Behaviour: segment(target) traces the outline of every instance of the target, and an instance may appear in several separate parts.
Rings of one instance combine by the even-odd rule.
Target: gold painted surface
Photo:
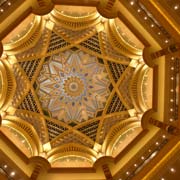
[[[33,126],[40,138],[41,144],[51,143],[50,151],[59,147],[62,149],[66,147],[69,147],[71,142],[75,143],[78,147],[86,147],[95,154],[93,158],[97,159],[101,156],[96,153],[105,153],[105,150],[101,149],[97,152],[93,150],[93,144],[97,141],[101,144],[109,132],[108,131],[107,126],[114,126],[121,120],[128,119],[128,112],[126,112],[130,107],[126,101],[128,100],[121,93],[124,90],[129,91],[128,84],[124,83],[124,79],[126,70],[131,59],[117,52],[115,46],[109,42],[108,29],[106,25],[104,27],[103,34],[98,29],[104,21],[100,21],[101,17],[94,11],[94,8],[89,8],[87,14],[83,14],[88,10],[85,8],[78,17],[74,17],[74,12],[71,14],[68,13],[71,7],[67,9],[64,7],[57,7],[55,12],[54,10],[51,15],[47,15],[41,18],[35,18],[34,24],[33,28],[22,38],[24,45],[26,46],[22,47],[21,39],[17,39],[13,44],[9,44],[7,49],[10,55],[13,53],[16,58],[12,69],[16,79],[17,87],[17,91],[12,104],[14,111],[10,114],[24,119]],[[67,50],[73,48],[76,50],[79,49],[86,52],[91,58],[96,57],[96,61],[103,65],[107,71],[103,70],[102,77],[108,77],[112,85],[111,95],[109,97],[106,102],[101,100],[105,106],[101,108],[101,112],[97,111],[94,118],[89,114],[90,119],[86,122],[79,122],[78,127],[76,119],[72,120],[71,124],[76,123],[73,125],[67,124],[63,121],[58,121],[56,117],[51,117],[48,113],[50,112],[45,112],[36,90],[37,82],[38,77],[43,79],[41,72],[48,57],[58,53],[67,52]],[[86,88],[84,82],[82,85],[82,81],[78,81],[70,87],[72,81],[66,79],[64,89],[68,96],[78,96],[82,93],[82,89]],[[67,45],[65,47],[52,49],[58,44],[53,42],[55,38],[59,39]],[[83,38],[78,43],[74,38],[79,36],[84,33]],[[64,157],[72,151],[67,149],[66,151],[62,151]],[[25,20],[24,26],[20,26],[23,30],[26,23],[30,22],[30,17]],[[81,89],[75,93],[73,91],[77,84]],[[99,76],[92,78],[99,78],[102,82],[106,80]],[[123,81],[124,84],[120,92],[119,88]],[[134,49],[129,47],[127,53]],[[36,31],[40,26],[41,30],[36,33]],[[19,82],[23,83],[23,89],[20,85]],[[58,70],[54,65],[54,70],[58,72]],[[92,108],[93,104],[88,106],[88,108]],[[83,152],[78,152],[79,155],[84,154]],[[54,154],[55,158],[56,158],[60,155]],[[83,68],[80,63],[78,68]],[[97,88],[97,93],[102,89]],[[113,121],[109,123],[112,116]],[[86,86],[93,86],[91,83]],[[93,33],[88,33],[89,29]],[[68,12],[62,12],[66,9]],[[34,114],[34,119],[32,118],[32,114]],[[133,35],[133,39],[137,40]],[[18,32],[20,29],[16,28]],[[23,52],[20,51],[24,48]],[[120,60],[116,59],[117,56]],[[72,150],[76,153],[76,150]],[[95,24],[96,28],[93,27]],[[126,32],[128,31],[126,27]]]
[[[64,22],[53,19],[52,14],[42,18],[41,29],[36,37],[31,42],[29,41],[30,46],[22,47],[18,47],[11,52],[17,57],[10,56],[8,61],[15,65],[11,68],[16,76],[16,83],[20,82],[27,87],[24,92],[20,86],[16,89],[14,86],[14,91],[23,92],[22,94],[16,94],[16,97],[12,100],[18,100],[14,104],[9,106],[9,113],[13,116],[19,116],[30,124],[38,134],[40,143],[44,144],[51,143],[53,149],[49,148],[50,153],[53,157],[49,156],[54,160],[61,156],[68,157],[72,152],[78,156],[87,156],[87,152],[89,153],[88,158],[93,159],[93,164],[95,160],[102,156],[105,152],[101,147],[93,149],[93,144],[97,142],[102,144],[102,142],[109,133],[109,127],[113,127],[117,122],[122,121],[127,118],[129,105],[118,89],[121,85],[123,75],[115,79],[109,63],[117,63],[115,68],[119,68],[117,64],[126,65],[129,66],[130,60],[123,57],[119,51],[113,52],[117,49],[115,44],[112,45],[103,33],[107,33],[106,22],[100,20],[100,16],[96,22],[95,18],[92,23],[88,17],[86,21],[81,19],[82,23],[77,23],[78,19],[71,18],[70,22],[64,19]],[[47,56],[51,56],[59,51],[61,52],[73,47],[79,48],[87,53],[102,59],[101,61],[104,63],[110,80],[112,84],[112,91],[100,115],[91,119],[87,122],[82,123],[76,126],[65,124],[62,122],[58,122],[56,118],[52,118],[44,113],[35,90],[34,85],[45,60],[44,53]],[[129,159],[133,157],[136,153],[151,137],[146,136],[141,139],[140,143],[135,146],[122,160],[122,163],[119,167],[120,161],[115,165],[110,166],[112,169],[113,174],[119,170]],[[47,51],[51,40],[52,30],[56,33],[56,35],[68,42],[68,45],[60,50]],[[135,24],[136,28],[145,33],[143,34],[150,42],[154,49],[159,49],[159,45],[142,26],[138,24],[134,17],[129,17]],[[91,43],[95,42],[97,37],[99,38],[99,44],[101,53],[98,53],[98,48],[94,51],[81,44],[93,36],[94,39]],[[23,66],[27,61],[33,62],[38,60],[40,59],[33,75],[29,76],[26,70]],[[126,49],[121,49],[122,52],[126,51],[125,56],[132,57],[130,54],[135,50],[128,45],[130,42],[125,41],[122,45],[127,44]],[[149,98],[151,95],[151,88],[152,76],[148,74],[149,80],[144,83],[149,83],[147,95]],[[97,135],[95,138],[87,133],[90,133],[89,127],[94,127],[91,129],[97,129]],[[61,133],[54,137],[50,137],[48,130],[49,131],[58,133],[57,128],[63,129]],[[159,117],[162,117],[163,101],[159,101],[160,113]],[[133,41],[139,44],[135,47],[144,47],[134,36],[132,36]],[[73,16],[75,12],[75,7],[71,13],[71,6],[68,10],[68,15]],[[80,12],[84,15],[87,11],[91,12],[94,8],[85,9]],[[117,104],[121,102],[124,107],[116,111]],[[83,31],[76,32],[87,28],[87,27],[91,29],[83,34]],[[23,41],[28,41],[31,37],[27,35]],[[66,10],[66,7],[60,8],[61,13]],[[65,30],[63,31],[58,31],[61,25]],[[33,49],[33,44],[36,45],[39,41],[41,43]],[[126,29],[126,33],[131,37],[131,33]],[[118,7],[123,9],[123,12],[128,12],[119,5]],[[114,99],[119,99],[113,105]],[[154,129],[149,133],[154,135]],[[164,63],[157,63],[160,67]],[[98,127],[95,126],[96,122],[99,122]],[[43,31],[44,26],[47,30],[47,32]],[[151,101],[146,104],[150,107]],[[106,48],[108,43],[111,47]],[[72,140],[76,145],[71,144]],[[22,48],[26,52],[21,52]],[[76,162],[74,166],[79,166]],[[163,72],[164,66],[160,71]],[[64,167],[68,166],[65,162]],[[44,37],[40,35],[44,33]],[[29,62],[28,66],[32,66]],[[139,98],[136,99],[139,103]],[[46,152],[43,156],[46,157]],[[99,33],[95,38],[97,32]],[[52,175],[55,179],[57,177]],[[83,29],[81,26],[83,23]],[[89,130],[83,130],[87,128]],[[127,145],[125,141],[124,145]],[[112,155],[112,152],[108,154]],[[88,22],[86,27],[86,22]]]

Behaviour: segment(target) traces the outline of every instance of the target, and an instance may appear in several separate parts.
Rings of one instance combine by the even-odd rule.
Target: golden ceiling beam
[[[160,152],[148,163],[144,166],[142,170],[137,173],[136,176],[134,176],[133,180],[150,180],[156,177],[157,177],[158,172],[164,167],[173,155],[179,151],[180,147],[180,145],[179,138],[175,137],[176,138],[171,138],[168,143],[164,146],[164,148],[160,150]]]
[[[25,18],[30,14],[31,10],[30,1],[25,1],[19,5],[15,10],[8,14],[9,16],[2,21],[0,25],[0,40],[1,40],[13,29]]]
[[[140,0],[141,3],[152,13],[159,22],[161,22],[161,23],[166,29],[169,33],[170,34],[172,35],[175,40],[179,42],[180,36],[180,27],[178,23],[177,25],[177,23],[163,7],[162,3],[160,3],[156,0]]]
[[[119,11],[118,12],[118,17],[122,18],[123,22],[129,27],[135,31],[138,38],[141,39],[144,44],[144,45],[153,47],[153,48],[157,50],[161,47],[158,41],[152,35],[143,25],[130,11],[124,4],[128,2],[120,1],[119,0],[118,7]],[[128,16],[128,20],[127,18]]]
[[[33,165],[28,163],[29,160],[28,159],[12,142],[4,135],[2,131],[0,131],[0,151],[1,151],[10,159],[22,170],[24,174],[25,174],[29,177],[30,177],[33,170]]]

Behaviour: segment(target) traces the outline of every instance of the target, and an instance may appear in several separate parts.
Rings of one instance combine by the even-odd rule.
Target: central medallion
[[[98,111],[100,111],[104,108],[105,104],[110,92],[108,88],[110,83],[104,65],[99,63],[97,57],[86,53],[80,50],[74,51],[70,50],[66,50],[66,51],[47,57],[46,58],[36,82],[38,88],[36,89],[38,97],[43,109],[43,111],[51,117],[68,123],[72,122],[81,122],[95,117]]]
[[[65,79],[64,86],[64,90],[67,95],[73,97],[80,96],[82,93],[84,89],[84,85],[81,79],[77,77],[69,77],[66,81]]]

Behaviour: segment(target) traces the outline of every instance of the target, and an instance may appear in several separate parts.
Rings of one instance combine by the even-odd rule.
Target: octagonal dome
[[[55,167],[92,167],[97,160],[103,156],[111,156],[114,158],[142,131],[141,124],[141,116],[149,107],[143,105],[138,98],[143,94],[139,90],[144,85],[142,81],[144,74],[141,69],[144,65],[142,58],[142,43],[126,28],[124,32],[119,30],[119,25],[122,21],[104,19],[94,8],[90,8],[88,13],[70,13],[68,7],[65,12],[66,7],[56,7],[52,12],[44,16],[30,16],[24,21],[31,23],[24,27],[19,26],[14,30],[20,34],[12,38],[13,32],[4,41],[4,52],[7,56],[7,65],[14,77],[14,90],[13,97],[8,105],[7,112],[11,115],[6,117],[3,125],[6,133],[12,136],[15,130],[10,130],[11,126],[14,128],[20,128],[24,134],[27,146],[32,151],[31,156],[42,154]],[[134,37],[132,39],[137,46],[130,41],[130,37]],[[144,97],[147,92],[143,92]],[[22,152],[27,152],[27,149]]]

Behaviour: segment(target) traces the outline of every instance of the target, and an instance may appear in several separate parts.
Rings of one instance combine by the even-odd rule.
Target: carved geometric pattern
[[[29,79],[31,81],[34,74],[40,62],[40,59],[36,59],[36,60],[27,61],[19,62],[20,65],[25,72]]]
[[[16,82],[20,82],[21,83],[17,83],[15,94],[12,101],[12,106],[14,106],[15,107],[21,99],[27,88],[27,83],[28,83],[26,79],[23,75],[20,69],[19,69],[17,64],[14,64],[13,69],[14,72],[13,72]]]
[[[59,138],[54,141],[51,142],[51,144],[52,148],[63,145],[70,143],[75,143],[83,145],[87,147],[88,147],[92,148],[93,146],[93,144],[86,139],[84,138],[80,135],[72,131],[70,132],[69,132],[66,134],[65,132],[64,136],[63,136]]]
[[[89,123],[89,124],[84,126],[80,128],[78,128],[79,131],[83,133],[89,137],[93,140],[95,141],[96,139],[96,135],[99,123],[99,120],[91,123]]]
[[[86,37],[87,35],[94,34],[95,30],[95,29],[96,28],[92,27],[82,30],[75,31],[73,30],[67,29],[63,27],[59,26],[55,26],[54,29],[55,33],[56,31],[58,35],[59,34],[65,39],[68,41],[76,43],[82,41],[82,39]]]
[[[128,111],[127,113],[125,113],[117,115],[110,117],[104,119],[103,125],[99,134],[100,134],[99,139],[99,143],[102,144],[111,127],[121,121],[125,119],[128,119],[129,117]]]
[[[43,123],[43,119],[36,115],[31,113],[32,112],[27,112],[20,110],[17,109],[15,113],[15,117],[16,116],[29,123],[34,127],[36,131],[39,136],[40,139],[42,143],[45,143],[49,140],[46,137],[46,131],[45,127]]]
[[[50,39],[49,46],[47,52],[50,52],[67,46],[71,43],[66,42],[66,41],[54,32],[52,30],[51,38]]]
[[[51,121],[47,120],[46,119],[46,124],[48,129],[49,137],[49,139],[50,141],[62,133],[68,129],[55,123]]]
[[[120,92],[123,98],[126,102],[130,109],[133,108],[132,99],[131,101],[130,93],[129,91],[131,82],[132,76],[135,70],[134,68],[130,67],[129,66],[125,72],[124,71],[125,75],[122,77],[120,78],[122,78],[121,81],[119,88],[119,92]]]
[[[33,96],[31,91],[29,91],[29,92],[25,98],[19,106],[18,109],[22,109],[35,112],[38,113],[39,113],[39,111],[36,103]]]
[[[119,53],[113,48],[107,35],[108,34],[104,32],[100,32],[101,42],[101,48],[102,48],[105,55],[112,58],[117,60],[121,62],[121,61],[126,62],[130,62],[131,59]]]
[[[126,108],[121,101],[117,94],[118,93],[115,93],[109,106],[107,110],[107,114],[109,114],[115,112],[126,111],[127,109]]]
[[[107,73],[103,64],[99,64],[96,57],[88,54],[80,50],[75,51],[67,50],[60,53],[52,55],[48,61],[44,63],[42,69],[38,78],[36,82],[38,85],[37,93],[43,109],[49,111],[52,117],[65,122],[69,124],[72,121],[79,123],[94,117],[97,111],[103,109],[107,98],[109,95],[109,81]]]
[[[126,65],[116,63],[108,61],[109,68],[112,74],[114,81],[117,82],[118,81],[120,77],[128,66]]]
[[[96,33],[96,34],[88,39],[81,43],[79,44],[82,46],[86,48],[99,54],[101,54],[101,51],[99,43],[98,33]]]

